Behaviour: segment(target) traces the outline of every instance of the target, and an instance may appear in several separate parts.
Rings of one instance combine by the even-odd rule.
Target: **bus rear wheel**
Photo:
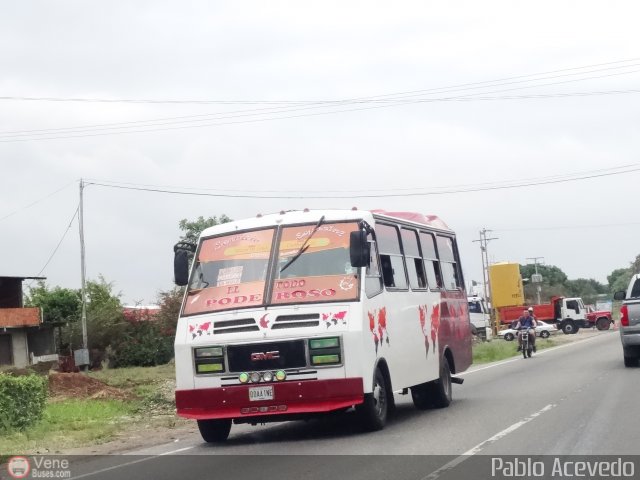
[[[452,393],[451,370],[447,358],[443,357],[441,362],[440,375],[439,379],[430,383],[432,403],[435,408],[443,408],[448,407],[452,400]]]
[[[231,419],[218,419],[214,420],[198,420],[197,422],[202,438],[209,443],[220,443],[226,441],[230,432],[232,421]]]
[[[415,407],[422,410],[430,408],[445,408],[452,402],[452,391],[451,372],[446,356],[442,360],[439,379],[412,387],[411,388],[412,399]]]
[[[372,393],[365,394],[363,403],[356,408],[357,412],[360,418],[360,422],[366,431],[375,431],[383,429],[386,423],[389,410],[389,395],[391,394],[387,387],[388,385],[385,377],[380,368],[377,368],[374,377],[373,389]]]

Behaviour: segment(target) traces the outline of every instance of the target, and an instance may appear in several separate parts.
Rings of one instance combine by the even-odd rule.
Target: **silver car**
[[[623,350],[624,364],[627,367],[637,367],[640,363],[640,274],[637,274],[632,277],[626,292],[622,291],[615,292],[614,299],[619,300],[624,300],[620,312],[620,333]]]

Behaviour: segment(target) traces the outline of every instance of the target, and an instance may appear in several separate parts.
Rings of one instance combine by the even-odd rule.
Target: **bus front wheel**
[[[374,377],[373,389],[372,393],[365,394],[363,403],[357,407],[357,412],[364,428],[369,431],[375,431],[383,429],[386,423],[389,407],[389,393],[385,377],[380,368],[377,368]]]
[[[221,419],[217,420],[198,420],[197,422],[202,438],[209,443],[220,443],[226,441],[230,432],[232,420],[230,419]]]

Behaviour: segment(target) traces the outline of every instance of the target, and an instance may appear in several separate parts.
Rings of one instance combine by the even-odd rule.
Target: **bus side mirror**
[[[180,242],[174,246],[174,280],[176,285],[181,286],[185,286],[188,284],[189,270],[189,253],[195,252],[195,245],[184,242]]]
[[[614,300],[625,300],[626,294],[626,292],[624,291],[616,291],[614,294]]]
[[[370,262],[370,244],[367,239],[367,232],[363,230],[350,232],[350,259],[352,267],[357,268],[364,267],[368,267]]]

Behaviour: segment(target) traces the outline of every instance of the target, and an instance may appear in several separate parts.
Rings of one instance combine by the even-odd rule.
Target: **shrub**
[[[20,376],[13,376],[0,374],[0,432],[5,432],[16,429],[21,430],[34,424],[41,419],[46,405],[46,401],[48,385],[46,377],[34,375]]]
[[[153,366],[167,363],[173,356],[173,345],[174,341],[173,337],[163,334],[162,327],[154,322],[146,321],[128,324],[120,342],[113,346],[114,353],[112,354],[110,366],[117,368],[129,366]]]

